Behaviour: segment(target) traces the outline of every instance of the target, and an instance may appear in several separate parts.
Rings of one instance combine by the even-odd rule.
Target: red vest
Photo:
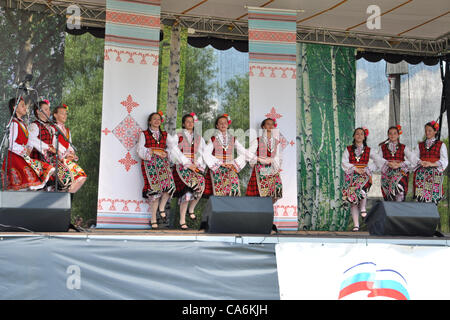
[[[65,134],[66,137],[69,141],[66,140],[63,136],[63,135],[59,134],[58,136],[58,140],[59,144],[60,144],[65,147],[64,148],[68,149],[70,144],[69,145],[70,138],[70,132],[69,128],[65,127],[66,133],[58,127],[58,129],[60,129],[63,134]]]
[[[146,131],[143,131],[146,140],[145,145],[146,148],[158,148],[162,150],[166,150],[167,132],[161,130],[159,140],[158,142],[153,136],[149,130],[144,130]]]
[[[25,123],[17,119],[13,119],[12,121],[18,124],[18,133],[15,143],[22,145],[26,145],[28,142],[28,135],[29,137],[28,129]]]
[[[193,140],[194,141],[189,142],[188,139],[184,139],[185,137],[182,133],[178,133],[178,146],[185,156],[191,159],[193,159],[199,148],[201,140],[201,136],[197,135],[194,135]]]
[[[437,140],[439,141],[435,141],[435,142],[429,150],[427,150],[425,146],[425,142],[423,142],[419,143],[420,157],[421,160],[424,161],[435,162],[439,160],[440,158],[440,151],[442,143],[442,141]]]
[[[221,161],[225,163],[229,163],[234,159],[233,156],[235,138],[233,135],[231,140],[228,145],[228,148],[225,150],[219,140],[215,138],[217,137],[212,135],[211,140],[213,142],[214,148],[212,154],[214,156],[221,160]],[[230,137],[230,135],[227,136]]]
[[[388,143],[384,144],[381,147],[383,154],[383,158],[389,161],[396,160],[400,161],[404,161],[405,159],[405,153],[404,155],[405,146],[404,144],[398,143],[398,149],[397,149],[395,154],[393,155],[392,156],[391,152],[388,147]]]
[[[278,140],[274,139],[274,146],[271,146],[272,150],[273,151],[270,151],[264,139],[261,138],[263,137],[259,137],[257,138],[258,142],[258,147],[256,153],[256,154],[259,158],[260,156],[267,157],[272,157],[272,153],[275,154],[278,147]]]
[[[349,153],[349,162],[354,165],[357,166],[365,167],[369,163],[370,155],[370,147],[366,146],[359,160],[357,159],[354,151],[353,150],[352,145],[346,147]]]

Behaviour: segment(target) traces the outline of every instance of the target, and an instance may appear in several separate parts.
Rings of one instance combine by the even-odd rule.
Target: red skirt
[[[252,173],[250,179],[248,183],[246,192],[246,196],[260,196],[258,185],[257,182],[255,165],[252,170]]]
[[[8,151],[8,158],[4,160],[3,167],[3,172],[5,172],[5,167],[8,166],[7,175],[7,190],[20,190],[29,188],[35,190],[39,189],[44,187],[49,179],[55,168],[44,162],[40,162],[38,161],[42,169],[38,174],[24,159],[24,158],[12,152]]]
[[[202,196],[207,198],[211,195],[213,195],[213,189],[211,175],[211,174],[209,167],[206,171],[205,178],[205,189]]]
[[[174,194],[175,197],[181,197],[186,191],[187,193],[188,188],[184,182],[183,182],[179,176],[175,166],[174,166],[172,170],[172,172],[175,184],[176,190]]]

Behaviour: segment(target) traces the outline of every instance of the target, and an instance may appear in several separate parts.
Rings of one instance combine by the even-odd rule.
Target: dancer
[[[276,122],[274,119],[268,118],[262,121],[261,126],[263,130],[263,134],[252,142],[249,149],[249,153],[253,156],[250,159],[250,163],[253,167],[251,176],[247,187],[246,196],[250,196],[271,197],[274,204],[282,195],[282,182],[280,176],[281,163],[280,142],[277,138],[279,135]]]
[[[418,143],[419,150],[416,154],[417,160],[414,172],[414,197],[420,202],[432,202],[437,205],[443,196],[443,189],[444,171],[448,164],[447,146],[435,137],[439,129],[439,123],[432,121],[425,124],[425,141]]]
[[[27,125],[22,119],[27,113],[27,107],[24,100],[21,99],[16,109],[9,131],[9,146],[7,156],[4,161],[2,174],[3,188],[7,190],[38,190],[44,188],[49,178],[55,170],[54,167],[44,162],[30,158],[31,147],[27,145],[29,140],[29,134]],[[9,101],[9,109],[12,116],[17,100],[14,98]],[[5,179],[5,171],[6,175],[7,179]]]
[[[369,132],[367,128],[359,127],[354,130],[353,137],[353,141],[352,145],[346,147],[343,154],[341,166],[345,173],[345,180],[342,192],[343,192],[343,200],[349,203],[351,207],[351,213],[354,225],[353,231],[359,231],[359,213],[363,219],[367,216],[366,206],[367,194],[372,184],[372,172],[376,170],[379,159],[376,157],[376,153],[372,153],[366,142]]]
[[[64,104],[61,106],[56,107],[53,111],[53,117],[58,128],[62,134],[54,133],[58,135],[58,140],[54,139],[54,146],[58,153],[58,179],[61,184],[61,188],[71,193],[76,193],[86,181],[87,177],[86,173],[84,171],[77,163],[79,159],[70,143],[72,142],[72,138],[70,130],[65,125],[67,118],[68,107]]]
[[[171,149],[171,159],[177,162],[173,169],[173,175],[176,187],[176,191],[174,195],[179,198],[180,214],[180,228],[184,230],[188,229],[185,218],[187,210],[189,209],[189,215],[192,220],[197,219],[194,211],[197,204],[201,198],[205,188],[205,178],[203,174],[205,172],[206,166],[203,160],[203,154],[206,144],[201,134],[197,134],[194,129],[195,122],[198,121],[197,117],[195,113],[190,113],[182,116],[182,126],[183,130],[177,134],[178,138],[178,145]]]
[[[236,137],[232,136],[228,131],[231,120],[228,114],[223,114],[216,119],[215,123],[216,133],[212,136],[205,149],[204,156],[204,160],[208,167],[205,178],[206,182],[205,190],[203,194],[206,198],[211,195],[218,196],[241,196],[238,172],[246,165],[246,149],[237,141]],[[235,149],[237,152],[238,157],[234,157]]]
[[[176,142],[166,131],[162,131],[160,126],[164,120],[162,111],[160,111],[151,113],[148,118],[148,129],[140,133],[137,150],[138,155],[142,159],[141,168],[144,180],[143,197],[150,201],[151,217],[151,225],[152,229],[158,229],[157,216],[158,207],[162,223],[167,223],[167,216],[165,212],[165,206],[167,202],[174,193],[176,189],[170,164],[168,156],[171,149],[176,146]]]
[[[378,152],[379,157],[382,158],[381,175],[381,189],[383,197],[385,201],[404,201],[408,191],[408,184],[410,167],[414,161],[414,154],[404,144],[400,143],[399,137],[402,133],[400,124],[396,126],[393,126],[388,129],[388,138],[379,144],[380,148]]]

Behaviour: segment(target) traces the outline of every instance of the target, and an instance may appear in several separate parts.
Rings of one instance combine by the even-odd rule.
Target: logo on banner
[[[404,276],[398,271],[391,269],[384,269],[378,268],[376,264],[372,262],[362,262],[351,267],[344,271],[338,299],[361,299],[374,298],[383,299],[406,300],[410,299],[407,287],[407,282]]]

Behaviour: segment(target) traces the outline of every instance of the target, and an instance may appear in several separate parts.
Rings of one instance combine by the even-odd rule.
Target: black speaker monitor
[[[274,213],[272,199],[268,197],[223,197],[211,196],[208,201],[205,209],[203,213],[202,224],[201,228],[210,233],[230,233],[253,234],[270,234],[272,229]]]
[[[424,236],[426,237],[435,235],[440,218],[436,205],[432,203],[404,202],[384,201],[377,201],[368,214],[366,221],[370,235],[377,235],[412,236]]]
[[[38,232],[63,232],[68,231],[70,225],[71,207],[71,202],[70,193],[64,192],[50,192],[28,191],[4,191],[0,193],[0,231],[24,231],[28,230]]]

